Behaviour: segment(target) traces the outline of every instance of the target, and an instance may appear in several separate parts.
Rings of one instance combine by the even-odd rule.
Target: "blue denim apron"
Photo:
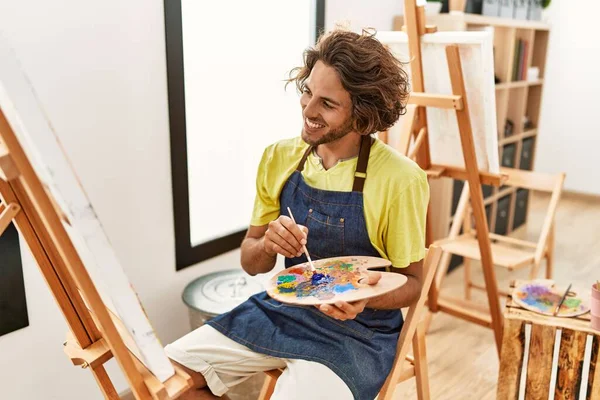
[[[330,317],[313,307],[289,305],[276,301],[263,292],[253,296],[236,308],[211,320],[207,323],[233,340],[257,352],[280,358],[302,359],[321,363],[335,372],[348,386],[357,400],[371,400],[375,398],[386,379],[395,358],[396,346],[403,319],[400,310],[379,310],[367,308],[353,320],[341,321]],[[287,215],[287,206],[292,209],[297,223],[307,226],[309,230],[307,247],[312,259],[355,255],[380,256],[369,240],[363,209],[363,189],[371,143],[371,136],[363,136],[352,192],[327,191],[314,188],[306,184],[301,174],[305,162],[312,148],[307,150],[297,168],[286,182],[280,196],[281,215]],[[307,261],[304,256],[285,260],[286,268]],[[313,387],[306,381],[308,398]]]

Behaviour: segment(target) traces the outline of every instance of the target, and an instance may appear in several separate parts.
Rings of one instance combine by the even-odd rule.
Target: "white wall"
[[[566,172],[565,189],[585,193],[600,195],[600,159],[598,155],[600,147],[600,122],[598,118],[600,105],[600,74],[597,69],[600,64],[600,47],[597,30],[597,18],[600,13],[600,3],[596,0],[580,0],[576,2],[568,1],[553,1],[546,14],[547,20],[552,26],[550,36],[542,101],[542,108],[535,164],[535,170],[551,172]]]
[[[394,16],[403,15],[404,0],[373,0],[369,1],[359,0],[326,0],[325,17],[325,26],[326,30],[332,29],[335,23],[341,21],[349,21],[351,24],[351,30],[356,31],[367,27],[374,28],[379,31],[383,31],[392,30]]]
[[[59,136],[132,283],[136,289],[159,336],[165,344],[184,334],[189,328],[187,311],[180,298],[184,286],[197,276],[221,268],[233,268],[239,266],[239,251],[234,251],[179,273],[175,273],[164,33],[162,0],[96,1],[58,0],[48,2],[29,0],[0,0],[0,28],[14,46]],[[102,399],[91,372],[73,367],[62,351],[66,325],[35,264],[26,250],[24,270],[30,327],[0,337],[0,385],[3,399],[44,400]],[[109,371],[116,379],[118,391],[126,385],[112,361]]]

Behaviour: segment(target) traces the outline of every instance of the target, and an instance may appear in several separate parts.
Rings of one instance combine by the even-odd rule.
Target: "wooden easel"
[[[72,242],[61,222],[62,214],[51,196],[46,190],[33,168],[5,115],[0,108],[0,236],[13,221],[27,243],[43,275],[65,318],[70,330],[64,345],[64,351],[74,364],[91,370],[105,398],[117,400],[119,396],[103,365],[107,361],[114,357],[123,372],[136,399],[174,399],[192,386],[192,380],[185,372],[175,367],[176,374],[163,383],[150,372],[128,349],[119,328],[123,328],[121,322],[104,304]]]
[[[498,175],[479,171],[477,161],[458,46],[454,45],[446,47],[446,51],[453,95],[425,94],[421,52],[421,35],[436,32],[436,26],[426,26],[424,7],[416,5],[416,0],[405,0],[405,29],[408,36],[413,91],[409,99],[409,108],[405,117],[408,121],[404,125],[400,139],[400,151],[407,155],[411,137],[414,139],[413,153],[417,162],[427,173],[430,178],[448,177],[468,181],[475,225],[482,259],[482,264],[489,305],[489,317],[475,312],[461,300],[441,297],[440,292],[441,281],[447,273],[448,263],[442,259],[442,268],[438,270],[429,294],[428,305],[431,314],[440,311],[493,329],[498,353],[499,355],[502,342],[503,322],[499,300],[497,282],[493,266],[488,224],[486,219],[481,184],[499,186],[505,177]],[[457,117],[465,166],[465,169],[442,165],[432,164],[427,136],[427,124],[426,107],[454,109]],[[432,240],[429,214],[427,226],[427,245],[431,244]]]

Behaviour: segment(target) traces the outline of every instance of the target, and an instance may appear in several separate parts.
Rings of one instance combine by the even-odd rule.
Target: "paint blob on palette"
[[[556,308],[560,302],[564,293],[545,285],[539,284],[524,284],[517,289],[513,294],[513,300],[522,307],[528,310],[542,314],[552,316]],[[585,304],[581,298],[568,295],[559,310],[557,317],[572,317],[584,314],[589,311],[589,306]]]
[[[407,279],[404,275],[393,273],[382,273],[382,278],[373,286],[360,281],[366,276],[366,270],[370,268],[390,266],[390,262],[382,258],[357,256],[355,257],[343,257],[318,260],[314,262],[316,271],[312,271],[306,263],[295,266],[282,271],[271,279],[267,292],[270,296],[284,303],[300,304],[305,305],[326,304],[338,301],[355,301],[380,295],[395,289],[403,285]]]

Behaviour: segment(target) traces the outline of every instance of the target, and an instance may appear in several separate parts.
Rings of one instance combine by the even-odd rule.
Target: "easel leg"
[[[456,112],[458,122],[466,170],[467,170],[473,217],[474,217],[480,251],[493,331],[495,336],[497,351],[499,356],[502,344],[502,335],[503,317],[501,311],[496,277],[494,269],[487,221],[480,178],[479,173],[465,87],[458,46],[454,45],[446,48],[453,94],[461,96],[463,100],[463,109]]]
[[[105,398],[109,400],[119,400],[120,398],[107,373],[104,367],[101,365],[92,369],[92,373]]]

